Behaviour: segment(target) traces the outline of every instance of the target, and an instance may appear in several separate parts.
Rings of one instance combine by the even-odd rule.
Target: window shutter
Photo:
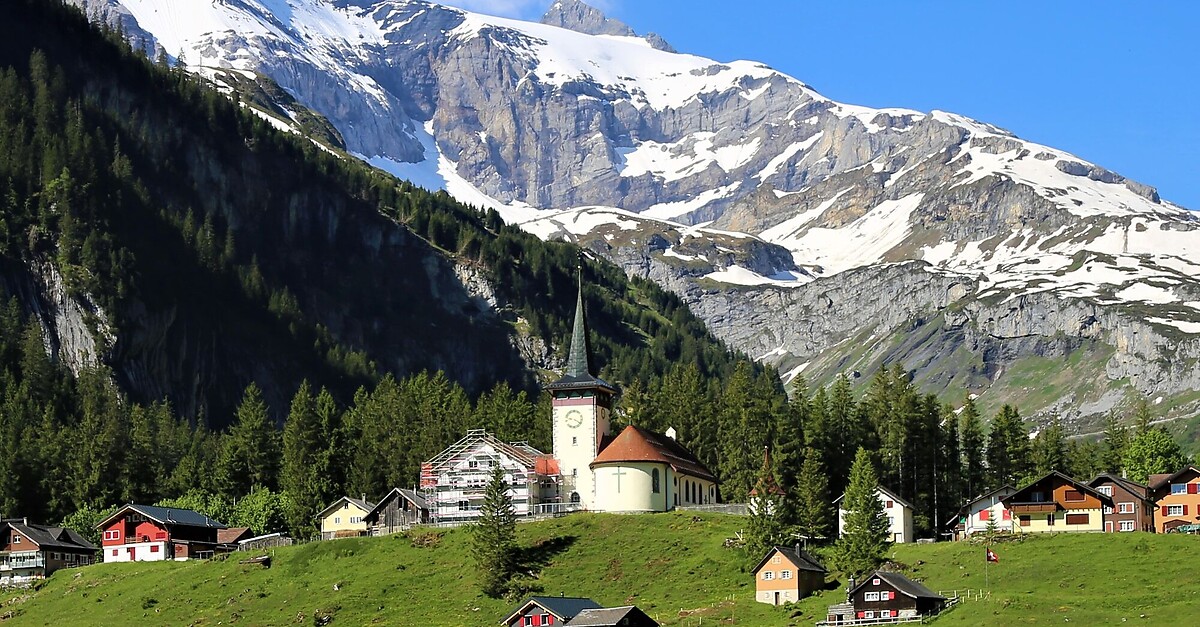
[[[1161,507],[1161,515],[1165,517],[1168,516],[1168,507],[1164,505],[1164,506]]]
[[[1188,513],[1188,505],[1185,504],[1181,507],[1183,507],[1183,515],[1185,515],[1185,517]]]
[[[1197,484],[1193,483],[1189,483],[1187,486],[1187,494],[1197,494]]]
[[[896,596],[896,592],[894,591],[889,591],[889,600],[895,600]]]

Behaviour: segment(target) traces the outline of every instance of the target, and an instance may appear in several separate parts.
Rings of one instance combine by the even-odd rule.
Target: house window
[[[774,578],[774,571],[764,571],[762,576],[763,580],[773,580]]]
[[[890,509],[894,507],[894,502],[891,500],[887,500],[885,506],[885,508]]]
[[[531,616],[525,616],[523,622],[524,626],[528,627],[532,627],[533,623],[533,617]]]
[[[341,518],[339,517],[335,517],[334,520],[334,524],[340,524]]]
[[[781,556],[777,553],[772,559],[772,563],[775,564],[781,564]]]
[[[1187,484],[1171,484],[1171,494],[1187,494]]]
[[[896,517],[890,516],[888,518],[888,525],[889,527],[893,527],[895,523],[894,521]]]
[[[1072,525],[1089,524],[1089,515],[1085,513],[1078,514],[1066,514],[1066,524]]]
[[[656,494],[660,493],[661,490],[660,485],[660,475],[659,470],[656,468],[652,470],[651,476],[652,482],[652,492]]]
[[[112,556],[117,556],[118,554],[118,549],[113,549],[112,552]]]
[[[1055,518],[1054,514],[1049,514],[1048,513],[1046,522],[1047,526],[1053,526],[1055,523]]]
[[[1112,486],[1099,486],[1097,489],[1100,493],[1110,497],[1112,496]]]
[[[1118,504],[1119,509],[1119,513],[1126,514],[1132,514],[1136,511],[1134,502],[1123,502]]]
[[[1113,508],[1109,506],[1104,506],[1103,511],[1104,514],[1113,514],[1114,512]]]
[[[478,461],[474,460],[469,460],[468,463],[468,468],[470,469],[474,469],[479,467],[479,465]]]
[[[881,610],[879,613],[880,618],[889,618],[893,615],[892,614],[891,610]]]
[[[350,517],[350,524],[359,524],[361,521],[361,517]]]
[[[1031,517],[1026,515],[1017,517],[1019,518],[1019,526],[1030,526],[1031,522]]]
[[[867,619],[871,619],[875,618],[875,612],[873,611],[864,611],[864,618]]]
[[[14,535],[12,539],[12,544],[16,545],[21,543],[21,536],[17,535]]]
[[[879,592],[866,592],[864,595],[864,602],[876,602],[881,600]]]
[[[469,509],[469,501],[465,500],[459,500],[458,503],[458,509],[461,511],[465,511]]]
[[[1184,505],[1168,505],[1167,510],[1167,516],[1184,516]]]
[[[986,522],[991,520],[990,511],[986,509],[979,512],[979,520]]]
[[[1130,532],[1135,531],[1135,521],[1120,521],[1120,526],[1119,530],[1122,532]]]
[[[782,570],[780,574],[780,579],[786,579],[784,580],[790,579],[792,578],[792,574],[790,570]]]
[[[1043,502],[1045,499],[1045,494],[1039,491],[1031,492],[1031,502]]]
[[[876,578],[872,580],[872,585],[880,585],[880,579]]]
[[[160,552],[160,546],[156,544],[157,545],[153,545],[149,548],[151,553],[156,553]]]
[[[553,621],[551,615],[547,613],[543,613],[541,616],[542,625],[549,625],[553,624]]]
[[[1084,500],[1084,496],[1081,491],[1072,489],[1067,489],[1064,494],[1064,501],[1076,502]]]

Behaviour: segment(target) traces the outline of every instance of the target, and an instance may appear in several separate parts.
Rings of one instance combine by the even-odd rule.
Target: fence
[[[678,506],[675,509],[679,511],[690,511],[720,513],[743,516],[749,515],[747,504],[724,503],[726,504],[694,505]]]

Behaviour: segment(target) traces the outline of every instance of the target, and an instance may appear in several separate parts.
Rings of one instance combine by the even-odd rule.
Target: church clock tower
[[[553,454],[558,462],[561,484],[560,496],[563,502],[577,502],[590,509],[595,504],[595,481],[590,465],[597,455],[604,438],[609,435],[610,418],[615,387],[592,374],[589,344],[582,292],[582,267],[579,271],[579,290],[566,372],[561,379],[545,387],[552,395]]]

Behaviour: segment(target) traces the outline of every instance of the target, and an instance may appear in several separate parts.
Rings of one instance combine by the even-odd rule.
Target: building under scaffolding
[[[560,490],[557,463],[553,457],[543,453],[524,442],[504,443],[483,429],[469,430],[467,435],[432,459],[421,465],[421,486],[434,523],[468,522],[478,517],[494,467],[498,464],[503,470],[517,516],[527,516],[537,511],[540,504],[558,502]]]

